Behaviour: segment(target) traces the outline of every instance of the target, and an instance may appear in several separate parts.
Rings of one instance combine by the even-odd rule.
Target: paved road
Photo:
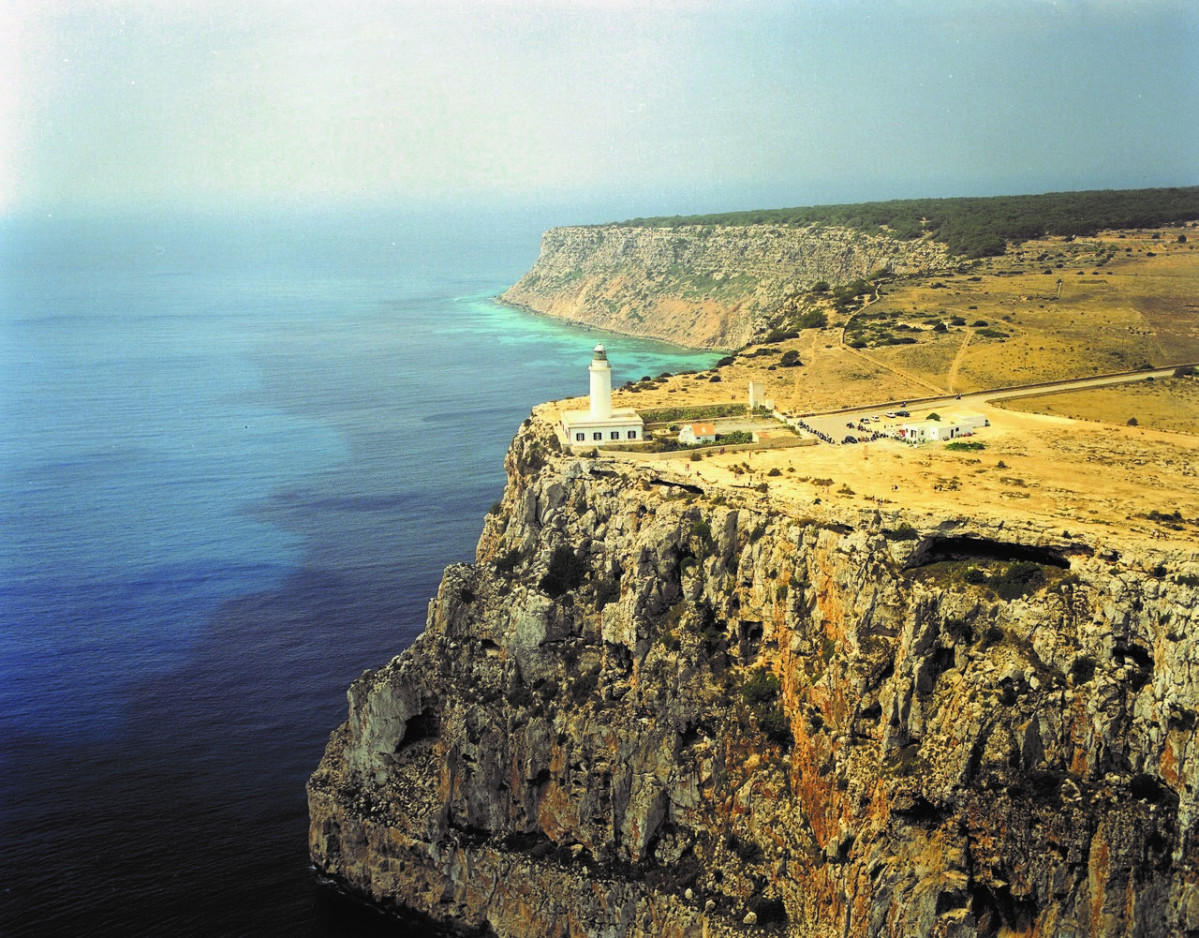
[[[849,410],[812,415],[803,418],[804,422],[839,442],[848,434],[861,435],[863,431],[856,429],[860,422],[872,430],[883,430],[895,427],[902,423],[923,419],[931,412],[953,408],[965,408],[1007,399],[1094,388],[1172,376],[1178,365],[1170,367],[1125,374],[1076,379],[1033,386],[988,390],[902,402],[891,402],[869,405]],[[885,412],[906,409],[912,414],[909,418],[887,419]]]

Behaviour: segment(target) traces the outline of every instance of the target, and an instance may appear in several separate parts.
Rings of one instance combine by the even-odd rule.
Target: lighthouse
[[[609,420],[612,416],[611,393],[611,369],[603,344],[597,344],[594,349],[593,359],[589,367],[590,379],[590,417],[594,420]]]
[[[612,369],[604,346],[600,343],[594,347],[592,360],[589,366],[590,397],[588,410],[568,410],[561,414],[560,427],[562,441],[571,446],[589,448],[619,443],[636,443],[644,440],[644,422],[633,408],[612,408]]]

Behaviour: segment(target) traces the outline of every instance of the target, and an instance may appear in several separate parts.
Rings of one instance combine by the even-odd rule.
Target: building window
[[[593,441],[602,441],[602,432],[593,432]]]
[[[582,432],[576,432],[575,437],[576,441],[581,442],[585,440],[585,434]]]
[[[629,430],[627,436],[628,434],[628,439],[637,439],[637,430]]]
[[[619,440],[620,436],[619,431],[610,431],[610,440]]]

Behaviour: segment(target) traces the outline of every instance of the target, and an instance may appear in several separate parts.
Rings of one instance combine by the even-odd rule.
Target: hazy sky
[[[275,0],[0,0],[0,211],[190,205],[226,207],[307,202],[570,204],[611,207],[613,216],[793,205],[882,198],[1199,184],[1199,2],[1096,0],[749,0],[422,0],[294,2]]]

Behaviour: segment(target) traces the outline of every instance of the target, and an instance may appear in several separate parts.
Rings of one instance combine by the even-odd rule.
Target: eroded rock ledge
[[[815,506],[801,514],[746,490],[686,491],[662,469],[559,456],[547,428],[534,418],[518,435],[507,458],[509,481],[501,509],[485,522],[476,563],[447,568],[424,632],[409,650],[349,689],[350,711],[309,784],[312,857],[320,870],[377,903],[405,906],[463,931],[509,936],[1193,935],[1199,933],[1195,730],[1199,714],[1198,556],[1061,537],[1026,525],[993,526],[957,516],[923,517]],[[1036,565],[1040,584],[1012,600],[951,573],[965,564],[993,573]]]
[[[748,226],[687,226],[671,229],[609,225],[554,228],[543,235],[540,256],[530,271],[500,297],[503,301],[532,311],[611,331],[663,340],[691,347],[730,349],[746,345],[787,298],[822,280],[834,283],[850,282],[887,266],[901,274],[945,266],[948,258],[944,245],[926,240],[908,241],[836,227]]]

